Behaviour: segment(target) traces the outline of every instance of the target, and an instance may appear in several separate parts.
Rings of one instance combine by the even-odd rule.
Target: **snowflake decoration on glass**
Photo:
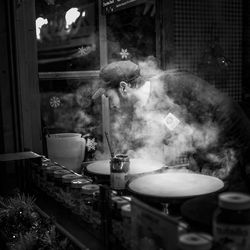
[[[81,46],[83,47],[78,48],[78,52],[80,56],[85,56],[89,54],[90,53],[95,50],[95,46],[89,46],[85,47]]]
[[[127,49],[121,49],[121,50],[120,54],[122,59],[127,59],[129,55],[129,53]]]
[[[86,144],[86,148],[87,146],[88,151],[95,150],[96,148],[97,143],[95,142],[95,138],[91,139],[88,138]]]
[[[54,108],[58,108],[61,104],[61,102],[59,98],[55,96],[54,96],[50,98],[49,102],[51,107]]]
[[[82,56],[84,56],[88,54],[88,49],[86,46],[85,49],[82,45],[82,47],[78,48],[78,53]]]

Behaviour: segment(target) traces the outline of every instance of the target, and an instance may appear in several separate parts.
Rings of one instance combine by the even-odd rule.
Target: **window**
[[[155,6],[154,1],[146,1],[146,2],[136,6],[126,9],[115,12],[107,15],[107,29],[108,51],[108,59],[109,61],[125,59],[127,58],[135,61],[139,60],[143,60],[149,56],[156,56],[156,45],[155,40],[156,36],[155,21]]]
[[[40,72],[72,71],[91,70],[98,70],[100,66],[99,50],[98,14],[98,7],[95,1],[54,1],[53,4],[48,4],[52,1],[36,0],[36,11],[37,42],[38,48],[38,63]]]
[[[110,12],[105,7],[105,0],[100,1],[90,0],[36,0],[36,26],[39,74],[39,84],[41,100],[41,111],[43,131],[47,133],[62,132],[76,132],[85,134],[92,133],[99,141],[103,141],[103,131],[109,131],[109,115],[108,102],[107,98],[101,98],[93,104],[91,96],[98,87],[99,81],[98,77],[100,68],[107,63],[115,60],[130,59],[135,61],[142,60],[148,56],[156,55],[155,6],[154,1],[136,1],[130,6],[124,1],[123,7]]]

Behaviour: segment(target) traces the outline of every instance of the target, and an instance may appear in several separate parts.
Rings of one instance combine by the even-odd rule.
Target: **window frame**
[[[172,17],[173,0],[168,1],[160,0],[155,0],[156,7],[155,20],[156,38],[155,36],[156,52],[156,57],[159,60],[161,68],[166,68],[167,63],[170,61],[170,55],[169,50],[173,48]],[[96,70],[86,71],[73,71],[51,72],[38,72],[39,81],[48,80],[57,80],[82,79],[80,80],[98,79],[100,70]],[[100,69],[104,66],[108,64],[108,56],[107,35],[107,31],[106,16],[102,10],[102,0],[98,0],[98,18],[99,32],[100,64]],[[108,146],[105,133],[110,134],[109,105],[109,99],[102,95],[102,105],[103,143],[103,147],[104,152],[108,152]],[[139,3],[147,2],[147,0],[143,0]],[[171,31],[168,33],[166,32],[166,28]]]
[[[98,77],[99,75],[100,70],[91,70],[86,71],[82,70],[84,71],[77,71],[47,72],[38,72],[39,78],[39,80],[48,80],[48,79],[52,80],[73,79],[90,79],[93,77]],[[99,53],[100,59],[100,68],[101,68],[106,65],[108,61],[107,54],[107,44],[106,23],[106,16],[102,14],[101,5],[101,0],[98,0],[98,15],[99,35],[99,41],[100,55]]]

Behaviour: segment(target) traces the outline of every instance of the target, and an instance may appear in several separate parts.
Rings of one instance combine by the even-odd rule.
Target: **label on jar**
[[[126,174],[124,173],[111,173],[111,188],[120,190],[125,188],[126,178]]]
[[[250,225],[231,225],[218,223],[214,223],[213,230],[214,237],[215,241],[219,241],[220,242],[222,241],[226,243],[232,243],[236,245],[237,246],[237,250],[249,250],[250,248]]]

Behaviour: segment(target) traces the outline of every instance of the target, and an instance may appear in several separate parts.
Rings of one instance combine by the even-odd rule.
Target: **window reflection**
[[[156,56],[156,47],[155,40],[156,36],[155,25],[155,1],[145,1],[145,3],[109,14],[107,14],[107,28],[108,50],[108,57],[110,61],[125,59],[138,60],[142,60],[149,56]]]
[[[93,93],[99,88],[98,70],[100,69],[100,53],[102,57],[102,63],[121,59],[142,60],[152,55],[156,55],[155,32],[155,5],[153,0],[142,2],[138,5],[101,16],[107,22],[101,23],[99,29],[98,12],[98,1],[92,0],[36,0],[36,26],[38,54],[38,62],[39,66],[42,124],[44,133],[74,132],[93,135],[98,143],[98,147],[102,149],[102,143],[106,143],[102,134],[102,126],[107,126],[108,130],[110,124],[103,124],[102,120],[109,102],[105,99],[105,105],[100,102],[104,101],[100,98],[93,103],[91,98]],[[104,49],[100,52],[99,43],[99,33],[103,34],[101,39]]]
[[[98,39],[98,22],[97,1],[75,1],[71,0],[61,1],[57,0],[52,2],[43,0],[36,0],[36,26],[38,50],[38,55],[39,71],[43,72],[93,70],[100,69]]]
[[[55,81],[47,80],[45,81],[40,81],[41,104],[42,121],[44,129],[49,133],[68,132],[75,132],[84,134],[93,133],[97,138],[101,137],[102,130],[101,125],[101,99],[93,103],[91,98],[98,82],[98,80],[59,80]]]

